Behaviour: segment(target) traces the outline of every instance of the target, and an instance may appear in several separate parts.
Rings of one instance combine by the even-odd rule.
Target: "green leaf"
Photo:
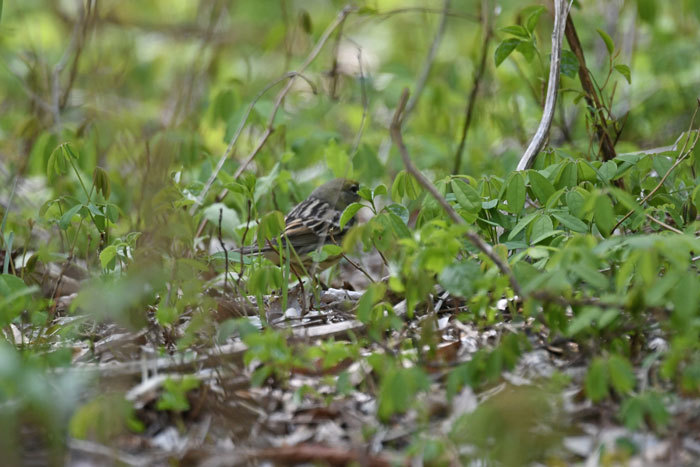
[[[69,143],[66,142],[61,145],[61,147],[64,152],[65,156],[78,161],[78,157],[74,152],[71,147]]]
[[[574,162],[568,162],[563,165],[555,181],[556,188],[570,188],[576,186],[578,179],[578,168]]]
[[[367,187],[363,187],[361,188],[360,188],[357,194],[363,199],[367,200],[368,201],[372,201],[373,197],[373,195],[372,190]]]
[[[692,197],[693,203],[694,204],[696,208],[700,209],[700,185],[699,185],[697,186],[696,186],[692,193]]]
[[[645,405],[641,397],[633,397],[623,401],[620,407],[619,416],[624,425],[630,430],[637,430],[643,427],[645,414]]]
[[[609,282],[608,278],[602,273],[585,262],[579,262],[571,266],[571,271],[580,278],[594,288],[600,290],[606,290],[608,286]]]
[[[619,355],[612,355],[608,361],[608,368],[612,387],[620,394],[625,394],[630,392],[635,388],[636,380],[632,366],[627,359]]]
[[[375,283],[370,285],[366,291],[359,300],[357,308],[357,319],[364,323],[369,323],[371,319],[371,311],[375,303],[379,302],[384,296],[386,289],[385,285],[381,283]]]
[[[59,145],[52,151],[49,157],[46,168],[47,178],[51,181],[53,180],[55,175],[63,174],[67,171],[68,167],[68,163],[65,157],[62,147],[64,145]]]
[[[341,230],[344,228],[348,221],[353,218],[356,213],[364,206],[360,203],[354,202],[349,205],[343,212],[339,222]]]
[[[530,36],[528,31],[523,27],[519,25],[512,25],[510,26],[504,27],[500,29],[501,31],[524,39],[529,39]]]
[[[605,162],[598,168],[598,172],[599,176],[603,182],[608,182],[616,175],[617,171],[617,165],[614,161],[610,160]]]
[[[97,192],[101,192],[106,201],[109,197],[111,192],[111,187],[109,177],[105,170],[97,165],[93,172],[93,184]]]
[[[409,220],[409,214],[408,210],[405,206],[398,204],[394,203],[387,206],[385,206],[384,210],[388,211],[396,215],[402,220],[404,224],[407,224]]]
[[[8,274],[0,274],[0,296],[4,297],[16,292],[22,291],[29,288],[22,279],[14,275]]]
[[[529,41],[522,41],[515,49],[522,54],[527,62],[531,62],[534,58],[537,52],[533,42]]]
[[[522,174],[517,172],[511,176],[506,190],[505,197],[507,202],[508,210],[512,213],[516,214],[522,211],[524,207],[527,196],[524,178]]]
[[[451,181],[451,186],[457,200],[461,207],[470,212],[475,213],[479,212],[481,209],[481,197],[471,185],[455,179]]]
[[[576,313],[574,319],[570,321],[566,331],[568,336],[574,336],[580,332],[588,329],[592,324],[600,315],[600,309],[593,307],[584,307],[580,312]]]
[[[271,211],[260,219],[257,238],[258,245],[261,249],[267,240],[271,240],[283,233],[285,226],[284,217],[282,213],[278,211]]]
[[[578,72],[579,68],[579,63],[578,59],[574,53],[567,49],[563,49],[562,52],[560,67],[560,73],[570,78],[574,78]]]
[[[555,191],[555,189],[551,182],[537,171],[531,170],[528,173],[530,185],[535,196],[543,206],[546,203],[548,199]]]
[[[452,264],[444,268],[439,277],[439,283],[451,294],[462,297],[469,298],[475,291],[473,282],[482,276],[479,264],[469,260],[465,260],[460,262]]]
[[[566,213],[553,213],[553,217],[554,217],[564,226],[573,231],[581,233],[588,233],[588,226],[582,221],[576,217]]]
[[[604,31],[598,28],[597,31],[600,36],[604,42],[606,46],[609,55],[612,55],[614,51],[614,43],[611,37]]]
[[[168,306],[164,304],[160,304],[157,309],[155,315],[157,320],[159,324],[164,325],[171,325],[179,318],[179,314],[176,308],[172,306]]]
[[[579,191],[573,190],[566,194],[565,199],[570,213],[579,218],[581,218],[586,214],[584,209],[586,202],[586,200],[582,194]]]
[[[389,221],[389,225],[391,226],[391,230],[400,238],[407,238],[411,236],[411,233],[405,223],[402,217],[401,217],[390,210],[387,210],[385,214],[386,217]]]
[[[553,223],[551,219],[548,215],[540,215],[533,223],[531,233],[530,232],[531,243],[535,243],[540,241],[540,240],[548,237],[553,230]]]
[[[671,297],[674,307],[672,318],[679,326],[683,326],[689,325],[694,316],[696,316],[698,308],[698,281],[696,276],[688,274],[684,274],[674,288]]]
[[[608,396],[608,372],[606,362],[600,357],[596,357],[590,365],[585,380],[585,390],[586,394],[591,401],[597,402]]]
[[[623,76],[627,80],[628,84],[631,84],[631,73],[630,68],[626,65],[622,64],[614,65],[614,69]]]
[[[110,245],[101,252],[99,256],[100,262],[103,269],[108,269],[108,265],[113,267],[113,264],[112,264],[116,257],[117,253],[117,249],[115,245]]]
[[[525,22],[527,30],[531,33],[533,32],[536,26],[541,15],[545,10],[545,8],[541,6],[537,6],[528,17]]]
[[[392,200],[398,203],[402,201],[405,192],[406,176],[407,175],[405,171],[400,171],[395,177],[392,185],[391,192],[391,196]]]
[[[82,204],[77,204],[64,213],[61,217],[58,225],[61,230],[66,230],[70,224],[74,215],[77,214],[80,209],[84,207]]]
[[[373,196],[371,197],[375,198],[377,196],[383,195],[387,194],[387,189],[385,185],[383,184],[379,184],[373,191]]]
[[[513,229],[509,235],[507,239],[511,240],[521,231],[525,228],[540,214],[536,212],[527,215],[520,220]]]
[[[604,194],[600,194],[595,198],[594,211],[594,220],[596,225],[603,236],[608,237],[611,233],[614,226],[615,226],[616,220],[612,203],[608,196]]]
[[[510,38],[505,40],[499,44],[494,54],[494,58],[496,67],[498,67],[515,49],[522,41],[519,39],[514,38]]]

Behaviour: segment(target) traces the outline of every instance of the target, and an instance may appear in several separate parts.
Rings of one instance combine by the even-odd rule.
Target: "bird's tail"
[[[231,250],[232,252],[237,253],[243,256],[257,255],[266,253],[267,252],[274,251],[272,247],[268,245],[264,245],[261,249],[257,244],[253,245],[241,247],[237,249]]]

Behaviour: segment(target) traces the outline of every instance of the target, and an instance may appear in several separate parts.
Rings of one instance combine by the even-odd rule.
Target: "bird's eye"
[[[357,185],[352,185],[350,188],[350,190],[354,193],[358,193],[359,190],[359,186]]]

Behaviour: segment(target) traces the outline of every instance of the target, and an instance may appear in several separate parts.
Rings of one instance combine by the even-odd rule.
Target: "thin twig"
[[[359,148],[359,147],[365,127],[369,104],[366,88],[366,84],[362,64],[362,48],[357,45],[357,56],[359,71],[359,75],[361,94],[361,100],[363,108],[360,126],[356,135],[350,155],[350,158],[353,159]]]
[[[75,23],[70,41],[62,56],[53,68],[51,75],[51,88],[52,111],[54,120],[54,124],[60,131],[61,125],[61,119],[60,115],[63,108],[67,102],[74,80],[77,69],[79,59],[83,48],[85,36],[90,15],[93,8],[93,0],[87,1],[87,10],[82,1],[78,1],[79,5],[79,18]],[[60,84],[60,75],[66,66],[71,55],[74,58],[68,83],[65,90],[61,93]]]
[[[287,85],[277,94],[273,108],[268,120],[266,129],[253,150],[239,167],[234,175],[234,179],[238,178],[264,145],[273,131],[273,126],[275,118],[284,99],[292,87],[296,79],[316,58],[334,31],[344,22],[347,17],[355,8],[351,6],[345,6],[338,14],[334,22],[329,25],[319,39],[315,46],[302,64],[296,71],[288,73],[273,84],[268,86],[265,90],[288,78]],[[199,196],[196,202],[191,209],[189,213],[194,214],[197,206],[200,205],[218,174],[225,161],[229,156],[244,126],[252,106],[249,106],[248,111],[240,123],[236,133]],[[221,198],[225,197],[227,190],[222,191]]]
[[[682,234],[684,233],[680,230],[656,218],[649,214],[646,214],[646,217],[651,221],[658,224],[666,229],[678,234]]]
[[[356,269],[362,273],[370,282],[375,283],[376,281],[364,268],[362,265],[353,261],[349,258],[347,256],[345,253],[342,253],[342,257],[350,264]]]
[[[483,39],[481,51],[481,57],[478,68],[475,72],[473,80],[473,85],[467,103],[465,110],[465,118],[459,145],[455,154],[455,162],[453,174],[458,174],[461,169],[462,156],[466,140],[467,134],[471,124],[473,112],[481,81],[483,77],[486,65],[489,43],[492,36],[492,31],[489,19],[489,0],[482,0],[482,19]]]
[[[414,7],[407,7],[403,8],[399,8],[391,10],[377,12],[372,15],[368,15],[367,18],[384,17],[382,21],[391,16],[407,13],[421,13],[444,14],[445,10],[436,8]],[[447,16],[452,17],[470,20],[478,22],[479,18],[475,15],[471,15],[454,10],[447,10]]]
[[[226,161],[231,154],[236,143],[247,121],[250,114],[258,101],[265,93],[278,84],[285,80],[291,78],[292,74],[285,74],[285,75],[266,85],[253,99],[248,106],[229,144],[217,163],[216,167],[210,176],[196,201],[190,209],[190,215],[194,214],[197,208],[202,202]]]
[[[570,6],[565,0],[554,0],[555,17],[552,35],[552,44],[551,53],[550,70],[544,109],[541,121],[528,147],[518,163],[516,170],[524,170],[530,168],[534,162],[535,157],[542,148],[547,138],[554,114],[559,84],[560,63],[562,47],[562,42],[566,23],[566,19]]]
[[[89,0],[87,3],[87,10],[84,16],[81,26],[81,31],[76,44],[73,59],[69,73],[68,81],[59,100],[59,109],[64,109],[67,103],[76,78],[80,57],[84,47],[88,29],[94,20],[96,13],[96,0]]]
[[[660,188],[664,183],[672,171],[690,155],[693,151],[697,142],[700,137],[700,130],[695,130],[695,138],[691,146],[688,149],[688,144],[692,137],[692,128],[697,114],[700,107],[700,98],[699,98],[694,112],[691,118],[690,124],[687,133],[687,137],[683,146],[679,153],[679,157],[663,176],[655,187],[641,200],[639,204],[642,205],[652,197]],[[612,231],[616,229],[636,211],[632,210],[617,222]]]
[[[429,192],[448,215],[456,224],[466,225],[465,221],[452,207],[442,195],[438,192],[436,188],[413,164],[407,149],[403,141],[401,130],[403,122],[403,114],[409,94],[408,88],[405,88],[402,94],[398,105],[393,117],[390,129],[392,139],[398,148],[407,171],[417,180],[424,189]],[[511,287],[515,294],[522,297],[522,292],[521,288],[508,264],[494,252],[493,248],[472,231],[467,231],[466,235],[470,242],[496,264],[500,271],[508,277]]]
[[[218,227],[218,238],[220,245],[224,252],[225,260],[225,265],[224,288],[224,292],[228,289],[227,284],[229,265],[228,251],[223,241],[222,234],[222,227],[223,207],[219,208]]]
[[[445,31],[449,8],[450,0],[444,0],[444,3],[439,24],[430,48],[423,65],[420,75],[416,82],[415,91],[407,105],[403,116],[404,120],[408,119],[421,95],[426,83],[436,56]]]

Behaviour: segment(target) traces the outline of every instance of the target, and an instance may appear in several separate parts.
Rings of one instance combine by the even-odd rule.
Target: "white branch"
[[[527,169],[531,167],[536,156],[542,148],[547,137],[554,115],[559,84],[562,44],[566,22],[571,3],[567,4],[566,0],[554,0],[555,17],[552,35],[552,45],[549,77],[544,109],[541,121],[528,147],[518,163],[517,168],[518,171]]]

